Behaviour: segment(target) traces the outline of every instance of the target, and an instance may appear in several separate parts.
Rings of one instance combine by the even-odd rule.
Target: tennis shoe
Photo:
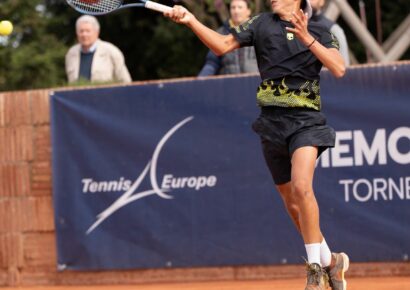
[[[344,253],[332,253],[332,257],[331,264],[330,266],[325,268],[326,273],[327,272],[330,279],[329,282],[330,285],[332,290],[346,290],[347,288],[347,283],[344,277],[345,272],[348,270],[349,266],[349,257]]]
[[[307,282],[305,290],[324,290],[328,288],[329,284],[329,278],[327,273],[319,264],[315,263],[306,263],[307,278]]]

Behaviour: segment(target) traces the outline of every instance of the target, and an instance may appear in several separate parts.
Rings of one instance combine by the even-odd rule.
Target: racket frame
[[[99,11],[88,11],[81,8],[74,4],[69,0],[66,0],[67,4],[80,13],[84,14],[97,16],[101,15],[105,15],[121,9],[135,7],[142,7],[162,13],[171,11],[172,7],[168,6],[155,2],[147,0],[139,0],[139,3],[120,4],[118,7],[113,9],[109,11],[97,12]]]

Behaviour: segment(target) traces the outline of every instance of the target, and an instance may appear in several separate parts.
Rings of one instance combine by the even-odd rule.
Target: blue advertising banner
[[[260,80],[258,76],[236,76],[223,78],[187,80],[121,87],[56,92],[51,96],[53,167],[53,186],[59,269],[79,269],[83,270],[112,269],[301,263],[301,256],[305,255],[302,241],[289,219],[264,162],[258,137],[250,127],[259,112],[255,99],[255,91]],[[322,78],[322,95],[324,110],[329,122],[337,132],[337,147],[325,152],[318,161],[315,183],[315,191],[320,205],[322,229],[332,249],[347,251],[354,261],[407,261],[410,250],[410,171],[410,98],[409,93],[410,65],[404,65],[350,69],[345,78],[336,80],[324,71]]]

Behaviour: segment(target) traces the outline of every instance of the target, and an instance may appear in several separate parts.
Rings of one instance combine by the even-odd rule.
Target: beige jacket
[[[110,43],[101,40],[97,40],[97,47],[93,59],[91,71],[91,82],[106,82],[117,81],[119,82],[128,83],[132,81],[128,70],[125,64],[124,57],[121,51],[117,47]],[[79,43],[70,48],[65,57],[65,66],[67,77],[69,82],[74,82],[78,80],[80,63],[80,53],[81,47]]]

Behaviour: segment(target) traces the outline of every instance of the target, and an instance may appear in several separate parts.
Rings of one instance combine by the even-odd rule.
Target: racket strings
[[[77,8],[87,12],[94,13],[105,13],[110,12],[120,7],[123,1],[121,0],[66,0],[70,3]]]

